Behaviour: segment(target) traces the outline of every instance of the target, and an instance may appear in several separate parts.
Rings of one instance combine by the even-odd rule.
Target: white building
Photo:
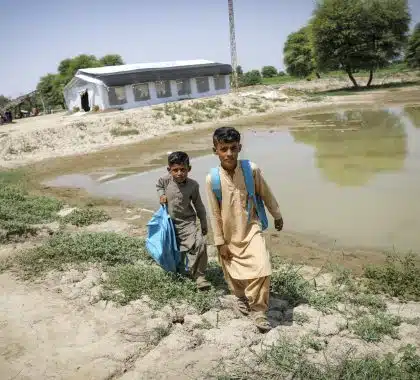
[[[101,109],[116,108],[125,109],[180,100],[211,96],[229,92],[230,86],[229,75],[232,71],[231,65],[202,60],[192,60],[190,61],[183,61],[122,65],[83,69],[79,69],[74,77],[64,88],[64,96],[67,108],[72,111],[76,106],[81,110],[90,111],[95,105]]]

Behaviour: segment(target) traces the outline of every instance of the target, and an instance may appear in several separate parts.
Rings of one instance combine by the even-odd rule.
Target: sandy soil
[[[310,92],[338,88],[348,85],[347,79],[320,79],[310,82],[303,81],[278,87],[264,86],[243,89],[236,93],[205,99],[185,101],[165,106],[156,106],[102,113],[78,113],[70,115],[63,113],[19,120],[12,124],[2,127],[0,134],[0,167],[14,167],[36,162],[46,159],[96,152],[105,148],[114,147],[141,141],[175,132],[182,132],[213,127],[228,123],[235,123],[253,125],[264,121],[264,116],[288,114],[310,110],[325,106],[337,106],[345,104],[368,104],[401,100],[401,96],[418,100],[419,87],[389,91],[365,92],[357,95],[326,97],[320,95],[312,96]],[[379,79],[377,83],[401,81],[401,78]]]

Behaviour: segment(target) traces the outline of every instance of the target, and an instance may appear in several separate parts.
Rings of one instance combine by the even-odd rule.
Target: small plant
[[[405,256],[389,255],[388,256],[385,264],[381,266],[369,266],[364,269],[364,274],[367,279],[367,284],[368,288],[375,292],[382,292],[394,297],[398,297],[404,300],[420,300],[420,266],[416,257],[412,253]]]
[[[299,312],[295,312],[293,315],[293,321],[297,323],[297,324],[302,326],[303,325],[306,323],[310,322],[310,319],[308,315],[304,313]]]
[[[86,226],[103,222],[108,221],[110,218],[108,214],[104,211],[99,209],[89,208],[83,209],[77,209],[73,211],[69,214],[62,218],[63,223],[67,223],[81,227],[82,226]]]
[[[100,107],[98,105],[94,105],[92,109],[93,113],[94,111],[95,113],[100,111]]]
[[[159,111],[152,116],[156,119],[162,119],[164,116],[165,115],[161,112]]]
[[[394,339],[398,338],[397,328],[402,322],[401,318],[388,314],[381,312],[379,312],[373,315],[364,316],[356,320],[350,327],[353,332],[357,335],[364,340],[368,342],[377,342],[382,340],[383,336],[388,335]]]
[[[129,136],[132,135],[139,135],[140,133],[138,129],[132,128],[126,129],[128,128],[113,128],[110,130],[110,134],[115,137]]]
[[[72,110],[74,114],[75,113],[76,113],[80,111],[80,108],[78,106],[74,106]]]

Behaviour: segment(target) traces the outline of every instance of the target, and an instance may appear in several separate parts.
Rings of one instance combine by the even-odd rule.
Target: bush
[[[81,109],[77,106],[73,107],[72,111],[75,113],[79,112],[80,110]]]
[[[367,266],[364,270],[364,274],[367,279],[367,285],[373,292],[383,292],[391,296],[411,300],[420,300],[420,266],[417,257],[412,254],[404,256],[388,255],[385,265],[380,266],[376,265]]]
[[[99,112],[100,111],[100,107],[98,105],[94,105],[92,109],[93,112]]]
[[[277,69],[273,66],[264,66],[261,71],[263,78],[270,78],[274,77],[278,75]]]
[[[77,209],[73,211],[69,214],[62,218],[63,222],[78,226],[80,227],[103,222],[107,221],[111,218],[105,211],[92,208],[87,208],[85,209]]]
[[[261,73],[257,70],[253,70],[244,74],[241,78],[241,83],[239,83],[243,86],[249,86],[261,84],[263,83]]]

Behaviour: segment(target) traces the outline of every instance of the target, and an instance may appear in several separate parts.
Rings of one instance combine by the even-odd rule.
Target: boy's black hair
[[[172,152],[168,157],[168,166],[170,167],[177,164],[180,165],[184,165],[189,167],[190,165],[189,157],[187,153],[180,151],[175,151],[177,152]]]
[[[220,127],[214,131],[213,138],[213,143],[215,147],[218,143],[225,143],[240,142],[241,138],[239,131],[232,127]]]

